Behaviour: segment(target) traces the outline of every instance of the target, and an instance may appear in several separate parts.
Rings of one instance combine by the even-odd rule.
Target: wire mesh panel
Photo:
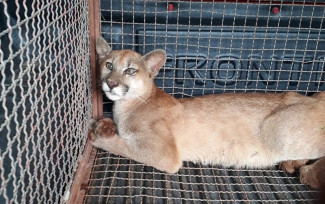
[[[228,92],[280,92],[293,91],[306,95],[325,90],[324,62],[325,50],[324,15],[325,11],[324,2],[319,0],[268,1],[264,0],[254,1],[229,1],[225,0],[203,1],[129,1],[101,0],[101,35],[111,44],[113,49],[131,49],[143,54],[158,48],[167,51],[167,62],[155,79],[156,86],[177,97],[187,97]],[[315,191],[299,183],[298,174],[287,174],[273,168],[264,170],[248,170],[226,169],[221,167],[203,166],[186,163],[183,169],[176,175],[166,174],[128,160],[98,151],[95,163],[84,202],[115,203],[129,202],[160,203],[203,202],[226,201],[294,201],[313,202],[317,197]],[[104,115],[111,115],[112,102],[104,101]]]
[[[84,203],[206,203],[242,201],[249,202],[258,202],[262,201],[273,202],[293,202],[314,203],[319,195],[317,191],[308,188],[307,186],[300,184],[296,174],[287,174],[274,168],[268,169],[241,170],[230,168],[224,168],[220,166],[203,166],[185,162],[183,168],[176,174],[166,174],[152,168],[124,158],[112,155],[103,151],[99,151],[95,161],[87,190],[88,192],[84,199]]]
[[[89,61],[88,16],[88,6],[86,0],[64,1],[48,1],[30,0],[14,1],[0,1],[0,90],[1,94],[0,103],[0,203],[61,203],[64,199],[64,195],[68,196],[69,189],[77,163],[78,158],[82,152],[85,142],[88,121],[91,116],[91,103]]]
[[[325,89],[323,72],[325,44],[324,39],[324,4],[319,1],[308,0],[290,1],[279,1],[275,4],[270,1],[221,1],[126,1],[113,1],[101,0],[102,16],[102,34],[111,44],[114,49],[131,49],[143,54],[158,48],[166,50],[168,57],[167,62],[156,79],[156,85],[168,92],[177,96],[188,96],[228,92],[273,92],[294,91],[306,94],[320,91]],[[109,112],[109,108],[103,109]]]

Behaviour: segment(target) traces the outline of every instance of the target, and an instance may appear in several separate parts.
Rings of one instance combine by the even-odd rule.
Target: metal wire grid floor
[[[232,202],[236,201],[255,202],[265,201],[270,202],[292,202],[315,203],[318,197],[318,191],[311,189],[307,186],[300,184],[297,174],[288,174],[274,168],[259,170],[240,170],[232,168],[225,168],[218,166],[203,165],[185,162],[183,168],[176,174],[166,174],[152,168],[122,157],[113,155],[98,149],[87,188],[87,192],[83,203],[185,203],[198,203],[203,202],[207,203],[220,202]]]

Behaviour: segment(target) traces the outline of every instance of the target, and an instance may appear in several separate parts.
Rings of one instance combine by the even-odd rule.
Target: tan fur
[[[313,97],[307,97],[294,93],[270,94],[249,93],[241,94],[226,94],[210,95],[185,99],[176,99],[154,86],[153,78],[165,61],[165,53],[161,50],[156,50],[142,57],[137,53],[128,50],[116,51],[111,51],[106,41],[99,37],[97,41],[97,49],[101,70],[102,85],[107,96],[115,101],[113,113],[118,134],[105,135],[95,134],[102,131],[94,128],[93,134],[94,138],[93,145],[116,154],[122,155],[143,163],[150,165],[160,170],[175,173],[180,169],[183,161],[200,162],[204,164],[221,164],[225,166],[246,167],[264,167],[276,164],[281,161],[292,160],[315,159],[325,156],[325,97],[324,92]],[[128,66],[137,69],[136,75],[131,76],[123,72]],[[107,79],[119,84],[118,87],[108,90]],[[114,68],[111,72],[106,70],[106,62],[112,63]],[[116,91],[117,95],[112,96],[110,92]],[[97,123],[110,123],[106,121],[101,120]],[[108,126],[102,125],[97,125],[97,128]],[[100,51],[105,49],[105,53]]]

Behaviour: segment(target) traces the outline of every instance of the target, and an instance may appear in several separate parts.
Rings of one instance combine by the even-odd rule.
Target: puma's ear
[[[158,49],[153,51],[152,51],[147,54],[143,56],[143,58],[146,64],[149,69],[150,75],[151,78],[155,77],[159,72],[160,68],[165,64],[166,60],[166,53],[164,50]]]
[[[109,45],[104,38],[100,37],[97,37],[96,42],[96,51],[99,58],[100,59],[101,59],[108,56],[111,52],[112,50]]]

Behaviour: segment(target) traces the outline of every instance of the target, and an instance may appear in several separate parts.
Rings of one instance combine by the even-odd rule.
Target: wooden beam
[[[90,51],[90,68],[91,72],[92,100],[93,107],[92,108],[93,113],[92,115],[94,119],[99,119],[103,117],[103,101],[101,87],[97,86],[97,82],[99,77],[99,69],[98,69],[95,46],[96,46],[96,39],[100,34],[100,11],[99,0],[88,0],[89,16],[89,29]],[[91,172],[92,166],[94,162],[96,153],[97,150],[91,144],[90,140],[88,139],[85,146],[82,156],[79,160],[78,167],[73,180],[70,190],[70,195],[67,203],[73,204],[78,203],[82,203],[86,192],[86,187],[88,183]]]
[[[76,172],[74,176],[73,182],[70,189],[70,195],[68,200],[67,203],[74,204],[79,203],[83,203],[84,196],[86,192],[86,187],[88,183],[93,163],[95,159],[96,153],[97,150],[91,144],[88,139],[83,154],[78,163],[78,167]]]

